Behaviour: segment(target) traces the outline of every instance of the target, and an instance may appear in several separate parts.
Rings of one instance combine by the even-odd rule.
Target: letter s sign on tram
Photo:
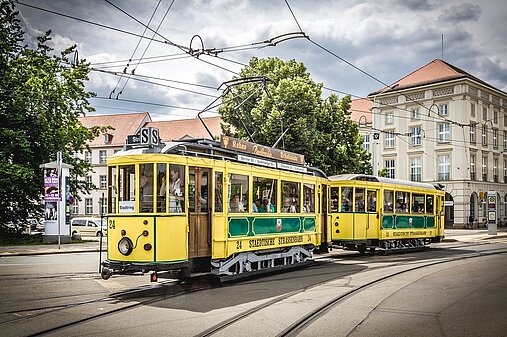
[[[159,130],[156,128],[149,127],[147,128],[141,128],[140,137],[140,143],[143,145],[155,145],[159,144]]]

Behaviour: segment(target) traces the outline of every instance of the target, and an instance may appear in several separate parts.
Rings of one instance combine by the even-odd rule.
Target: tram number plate
[[[115,220],[109,220],[109,229],[115,229]]]
[[[242,249],[242,241],[236,241],[236,249]]]

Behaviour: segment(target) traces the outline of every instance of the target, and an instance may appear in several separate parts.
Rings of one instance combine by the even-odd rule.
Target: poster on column
[[[58,200],[59,202],[58,179],[57,170],[54,168],[45,169],[44,180],[44,193],[45,207],[44,218],[45,222],[46,234],[50,234],[47,232],[53,232],[53,228],[57,230],[58,226],[57,222],[58,220]]]

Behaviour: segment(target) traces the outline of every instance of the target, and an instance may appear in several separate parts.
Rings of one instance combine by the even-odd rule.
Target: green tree
[[[350,97],[347,96],[340,100],[336,95],[330,95],[326,100],[322,99],[322,84],[314,82],[303,64],[294,60],[284,61],[277,58],[258,59],[252,58],[248,66],[242,69],[239,77],[265,76],[270,79],[264,89],[258,82],[242,84],[234,87],[224,96],[223,103],[219,110],[223,120],[222,127],[224,134],[248,140],[250,133],[256,143],[272,146],[284,131],[287,131],[279,148],[305,155],[305,159],[308,164],[321,168],[328,175],[344,173],[371,173],[370,154],[361,148],[362,140],[358,132],[358,125],[350,119]]]
[[[40,210],[43,188],[43,174],[39,166],[45,162],[54,161],[56,152],[62,150],[64,162],[74,165],[73,175],[82,176],[91,168],[89,164],[77,158],[72,154],[83,150],[87,142],[97,136],[104,128],[87,129],[77,119],[93,109],[87,101],[95,94],[85,91],[84,83],[88,78],[88,65],[83,62],[70,66],[69,57],[74,54],[75,46],[62,51],[60,55],[55,55],[48,45],[50,39],[50,31],[37,39],[37,48],[29,49],[24,43],[24,33],[21,28],[13,3],[0,0],[0,90],[0,225],[10,221],[19,221]],[[73,191],[87,189],[85,182],[74,179],[72,185]]]

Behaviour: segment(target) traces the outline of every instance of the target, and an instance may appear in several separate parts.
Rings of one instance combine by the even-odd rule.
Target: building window
[[[105,175],[100,175],[99,180],[100,178],[100,189],[106,189],[107,187],[107,176]]]
[[[493,129],[493,144],[494,148],[497,148],[498,146],[498,129]]]
[[[487,121],[488,117],[487,111],[487,107],[483,107],[483,121]]]
[[[494,124],[498,124],[498,111],[494,110],[493,113],[493,122]]]
[[[85,182],[88,188],[92,188],[92,176],[89,175],[85,177]]]
[[[85,214],[88,215],[92,215],[93,213],[93,199],[91,198],[86,198],[85,201]]]
[[[394,159],[388,159],[390,160],[385,160],[385,168],[387,172],[387,178],[395,179],[395,163]]]
[[[482,181],[487,181],[487,172],[488,170],[487,165],[488,159],[487,157],[483,157],[482,160]]]
[[[394,130],[388,130],[390,131],[385,131],[384,136],[385,134],[385,147],[386,149],[390,149],[395,147]]]
[[[105,134],[104,135],[104,144],[110,144],[112,140],[113,136],[113,135],[107,133]]]
[[[439,142],[449,142],[450,140],[450,124],[448,123],[442,123],[440,124],[439,125]]]
[[[504,160],[503,173],[504,171],[504,183],[507,183],[507,160]]]
[[[418,127],[412,127],[411,130],[411,145],[413,146],[417,146],[421,145],[421,127],[417,126]]]
[[[470,166],[471,180],[476,180],[476,157],[475,155],[471,155],[470,158]]]
[[[100,150],[99,153],[99,163],[103,164],[106,163],[107,159],[107,151],[105,150]]]
[[[412,109],[411,112],[411,116],[412,120],[418,120],[420,119],[420,115],[419,110],[417,107],[416,109]]]
[[[505,129],[503,132],[503,150],[506,151],[507,151],[507,132]]]
[[[494,158],[493,163],[493,178],[494,182],[498,182],[498,159],[496,158]]]
[[[482,127],[482,135],[481,133],[482,139],[482,145],[485,145],[486,146],[488,142],[487,139],[487,127],[488,126],[484,125]]]
[[[92,163],[92,155],[91,151],[85,151],[85,161],[89,163]]]
[[[107,212],[107,198],[105,197],[103,198],[101,198],[99,203],[101,210],[101,215],[105,215]]]
[[[439,166],[438,171],[439,173],[438,180],[450,180],[450,156],[448,155],[443,155],[438,157],[438,164]]]
[[[439,107],[439,115],[442,116],[448,116],[448,105],[446,104],[441,104]]]
[[[77,200],[74,200],[74,203],[71,208],[71,212],[74,216],[75,215],[79,214],[79,205]]]
[[[388,124],[393,124],[394,122],[394,114],[392,112],[388,112],[387,114],[386,112],[386,116],[385,123]]]
[[[422,181],[422,162],[421,157],[413,157],[415,158],[411,158],[411,166],[410,164],[411,170],[411,181],[419,182]]]
[[[365,134],[364,136],[363,134],[363,144],[362,146],[363,150],[369,151],[370,147],[370,136],[369,134]]]
[[[504,114],[504,124],[503,122],[505,128],[506,126],[507,128],[507,114]]]
[[[471,103],[471,117],[475,117],[475,103]]]
[[[475,144],[476,142],[475,132],[476,128],[474,123],[473,125],[471,122],[470,131],[470,143]]]

